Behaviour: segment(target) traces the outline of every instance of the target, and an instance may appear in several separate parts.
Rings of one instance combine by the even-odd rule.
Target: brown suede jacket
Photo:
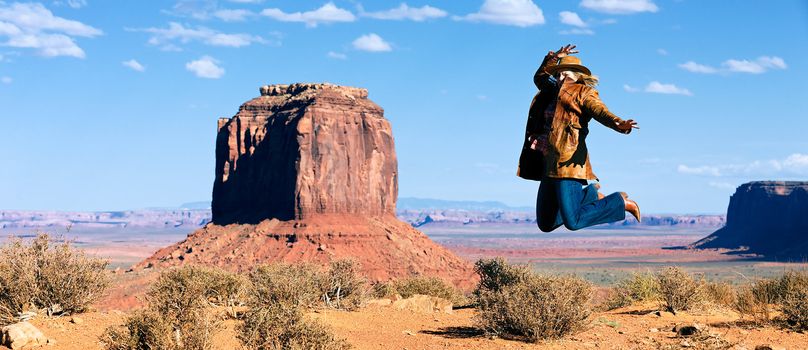
[[[623,120],[610,112],[600,99],[597,90],[581,82],[567,83],[560,86],[545,69],[556,62],[551,62],[552,55],[547,55],[534,76],[534,82],[539,90],[531,103],[523,148],[517,175],[526,179],[540,180],[546,177],[557,178],[568,178],[584,180],[597,180],[597,176],[593,173],[585,140],[588,133],[589,120],[593,119],[614,130],[626,134],[631,132],[619,130],[618,126]],[[531,140],[528,138],[544,135],[549,143],[545,153],[530,149]],[[554,116],[549,131],[544,126],[544,112],[557,95],[557,100]]]

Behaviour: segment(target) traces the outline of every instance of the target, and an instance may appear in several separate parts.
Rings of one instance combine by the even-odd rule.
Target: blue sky
[[[535,90],[531,78],[545,52],[568,43],[578,44],[581,59],[601,80],[600,97],[619,116],[637,120],[641,129],[626,137],[594,123],[588,138],[591,160],[605,191],[627,191],[647,213],[722,213],[736,185],[755,179],[808,179],[808,66],[808,4],[804,1],[519,0],[317,1],[236,0],[166,1],[62,0],[38,2],[0,1],[0,146],[0,209],[108,210],[177,205],[184,202],[209,199],[214,175],[214,143],[217,118],[233,116],[240,104],[258,95],[258,86],[271,83],[328,82],[367,88],[392,122],[399,160],[400,195],[459,200],[498,200],[513,205],[534,205],[537,184],[514,176],[527,109]]]

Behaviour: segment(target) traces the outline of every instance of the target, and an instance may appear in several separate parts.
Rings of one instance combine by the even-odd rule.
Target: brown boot
[[[624,199],[625,203],[625,211],[629,212],[632,215],[636,218],[638,222],[641,222],[641,216],[640,209],[638,205],[635,201],[628,199]]]

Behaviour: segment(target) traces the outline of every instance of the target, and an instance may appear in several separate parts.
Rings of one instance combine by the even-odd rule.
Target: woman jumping
[[[623,192],[614,193],[607,196],[598,193],[599,185],[595,183],[587,185],[587,180],[598,180],[592,170],[585,141],[588,131],[589,120],[593,119],[607,127],[624,134],[629,134],[638,124],[631,119],[623,120],[610,112],[600,99],[595,87],[598,81],[577,57],[571,55],[577,53],[574,45],[567,45],[555,52],[549,51],[534,76],[534,82],[539,90],[531,105],[523,150],[520,162],[519,177],[542,181],[538,191],[536,210],[538,225],[541,231],[550,232],[562,225],[571,230],[576,230],[591,226],[625,219],[625,212],[630,212],[639,222],[641,218],[639,206]]]

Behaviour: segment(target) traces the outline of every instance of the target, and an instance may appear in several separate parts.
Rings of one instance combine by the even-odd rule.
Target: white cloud
[[[800,154],[796,153],[789,156],[781,162],[783,168],[787,169],[800,171],[804,170],[808,170],[808,154]]]
[[[0,42],[0,45],[14,47],[35,49],[38,54],[48,57],[65,56],[84,58],[85,53],[75,42],[73,37],[94,37],[104,34],[101,30],[77,21],[56,16],[42,4],[36,3],[14,3],[10,4],[0,1],[0,37],[7,37],[6,42]]]
[[[409,7],[406,3],[402,3],[398,7],[384,11],[374,12],[368,12],[360,11],[360,16],[386,20],[410,20],[419,22],[431,19],[446,17],[449,14],[445,11],[428,5],[419,8],[415,7]]]
[[[696,73],[711,74],[719,72],[716,68],[700,64],[693,61],[689,61],[685,63],[677,65],[681,68],[688,71]]]
[[[677,94],[689,96],[694,95],[687,89],[678,87],[673,84],[667,84],[661,83],[657,81],[652,81],[645,87],[644,91],[649,93],[672,94]]]
[[[808,154],[794,153],[783,159],[756,160],[748,163],[722,164],[706,166],[695,166],[679,165],[677,171],[682,174],[718,177],[757,176],[768,176],[787,175],[804,176],[808,175]]]
[[[344,60],[346,60],[348,56],[342,53],[338,53],[333,51],[329,51],[327,54],[327,57],[335,59]]]
[[[772,57],[766,56],[762,56],[753,61],[745,60],[739,60],[731,59],[722,63],[722,66],[731,72],[735,72],[757,74],[763,73],[771,69],[786,69],[787,65],[782,58],[776,56]]]
[[[59,6],[63,6],[65,5],[75,9],[78,9],[82,7],[87,6],[87,1],[85,0],[68,0],[64,1],[54,1],[53,4]]]
[[[130,59],[130,60],[122,62],[122,65],[139,72],[143,72],[145,71],[145,67],[137,61],[134,59]]]
[[[476,22],[485,22],[522,27],[532,26],[546,23],[542,11],[532,0],[485,0],[478,12],[461,17],[454,17],[458,20],[466,20]]]
[[[171,10],[165,10],[162,12],[172,15],[182,17],[189,17],[200,20],[206,20],[210,18],[212,12],[216,10],[218,6],[216,0],[178,0]]]
[[[222,20],[226,22],[233,22],[244,21],[251,17],[257,15],[251,11],[243,9],[221,9],[213,12],[213,16]]]
[[[265,0],[228,0],[228,1],[236,3],[253,4],[261,3]]]
[[[305,23],[307,27],[315,27],[321,23],[348,22],[353,22],[356,18],[350,11],[336,7],[333,2],[330,2],[315,10],[304,12],[287,13],[277,8],[272,8],[264,9],[261,14],[279,21],[286,22],[300,22]]]
[[[707,175],[716,177],[721,176],[720,170],[716,167],[710,166],[690,167],[686,165],[680,165],[676,168],[679,173],[691,175]]]
[[[623,87],[624,90],[628,92],[638,92],[641,90],[638,88],[636,88],[626,84],[624,84]]]
[[[669,55],[668,51],[662,48],[660,48],[655,51],[660,55],[665,56]]]
[[[29,48],[36,49],[40,55],[48,57],[67,56],[79,58],[86,58],[85,52],[75,43],[71,37],[61,34],[22,34],[24,35],[12,36],[4,45],[20,48]]]
[[[592,35],[596,32],[588,28],[571,28],[573,29],[559,31],[559,34],[568,35]]]
[[[211,46],[239,47],[248,46],[254,43],[266,44],[270,42],[259,36],[255,36],[248,34],[232,34],[222,33],[215,30],[204,27],[186,27],[181,24],[174,22],[170,22],[168,28],[157,28],[127,29],[131,31],[144,32],[152,34],[148,41],[149,44],[159,46],[165,50],[172,51],[176,51],[180,49],[173,43],[178,42],[184,44],[194,41],[198,41]]]
[[[477,95],[476,98],[481,101],[486,101],[490,98],[486,95],[485,95],[479,94],[481,95]]]
[[[4,84],[11,84],[13,81],[12,77],[4,76],[0,78],[0,82],[2,82]]]
[[[629,14],[645,12],[657,12],[658,8],[654,2],[650,0],[582,0],[580,4],[581,7],[599,12],[613,14]]]
[[[730,59],[721,63],[721,68],[716,68],[691,61],[677,65],[681,68],[691,72],[708,74],[721,73],[738,73],[761,74],[774,69],[786,69],[787,65],[782,58],[775,56],[761,56],[754,60],[742,60]]]
[[[363,35],[358,38],[354,40],[352,44],[355,49],[363,51],[374,52],[385,52],[392,51],[391,45],[378,35],[374,33]]]
[[[577,13],[568,11],[563,11],[559,13],[559,16],[561,23],[569,25],[584,28],[588,25],[581,19]]]
[[[186,69],[194,73],[198,77],[212,79],[217,79],[223,76],[226,71],[218,65],[219,61],[209,56],[204,56],[199,59],[189,62],[185,64]]]

